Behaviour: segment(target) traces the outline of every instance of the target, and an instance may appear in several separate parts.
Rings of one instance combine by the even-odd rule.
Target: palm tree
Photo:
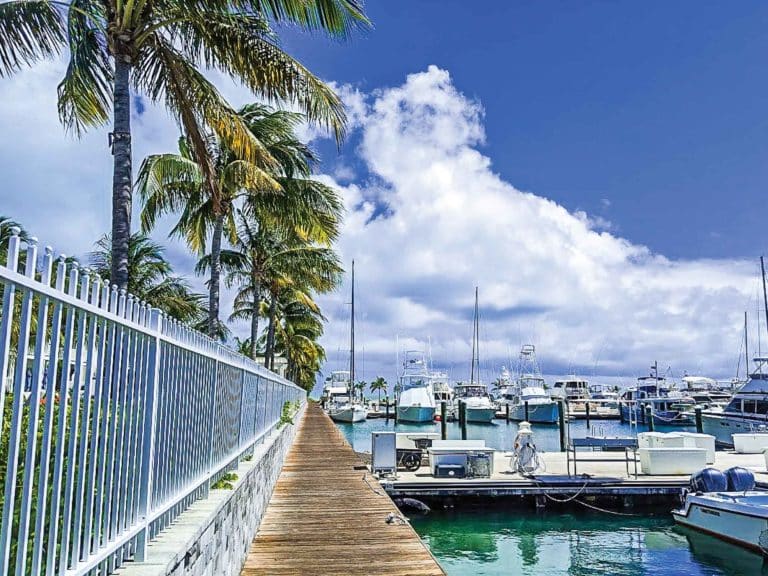
[[[380,376],[370,383],[370,392],[378,392],[378,401],[380,404],[381,398],[381,392],[383,391],[386,393],[388,390],[388,385],[386,381],[383,377]]]
[[[279,321],[275,323],[276,332],[275,337],[275,351],[285,357],[287,361],[286,377],[309,391],[314,385],[315,377],[325,359],[325,349],[316,341],[322,336],[324,319],[314,302],[303,299],[298,299],[282,305]]]
[[[292,102],[302,110],[309,120],[331,128],[340,142],[346,125],[342,104],[333,91],[280,48],[268,22],[289,23],[343,37],[355,28],[369,24],[357,0],[216,0],[192,3],[184,0],[109,0],[13,0],[0,3],[0,76],[6,76],[44,59],[52,59],[68,48],[70,64],[58,89],[60,120],[78,136],[89,128],[107,124],[112,115],[113,123],[110,144],[114,158],[112,197],[112,281],[123,289],[128,285],[132,195],[131,90],[145,95],[154,103],[163,103],[187,135],[193,156],[200,164],[207,185],[214,191],[217,182],[206,144],[205,131],[211,131],[243,160],[266,161],[271,160],[201,69],[218,69],[249,88],[253,93],[267,100]]]
[[[203,295],[192,292],[188,284],[183,278],[173,275],[172,266],[165,257],[164,248],[143,234],[135,233],[130,237],[128,256],[129,283],[127,288],[129,293],[183,322],[194,325],[205,319],[206,315]],[[104,235],[96,243],[97,249],[89,254],[88,259],[95,272],[103,277],[109,278],[112,269],[111,242],[108,235]]]
[[[137,186],[144,203],[142,214],[142,228],[147,231],[153,228],[159,215],[180,212],[180,219],[171,234],[184,237],[191,248],[199,254],[205,254],[210,237],[210,256],[206,258],[206,270],[210,269],[209,296],[209,332],[219,324],[219,304],[222,238],[225,234],[231,245],[237,242],[236,209],[244,201],[261,225],[291,225],[304,230],[308,237],[321,241],[330,241],[337,236],[342,204],[333,190],[309,177],[316,158],[312,151],[295,137],[294,131],[304,118],[301,114],[273,110],[267,106],[255,104],[243,107],[239,113],[254,138],[261,143],[274,163],[244,161],[211,135],[208,139],[209,156],[213,158],[217,184],[214,188],[206,186],[203,169],[190,152],[188,138],[180,139],[180,153],[149,156],[142,165]],[[257,339],[252,333],[252,343]]]

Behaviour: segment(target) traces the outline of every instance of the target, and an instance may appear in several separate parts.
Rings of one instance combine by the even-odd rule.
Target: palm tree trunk
[[[130,116],[131,112],[130,99],[130,78],[131,64],[127,56],[117,53],[115,59],[115,72],[113,92],[114,116],[114,130],[112,134],[112,151],[114,158],[113,170],[112,225],[111,238],[112,242],[111,265],[111,283],[121,288],[128,288],[128,252],[131,224],[132,194],[132,165]]]
[[[276,297],[273,293],[270,300],[269,317],[269,322],[266,347],[265,352],[265,367],[272,369],[274,368],[274,349],[275,329],[276,307]]]
[[[250,354],[251,358],[255,360],[257,357],[257,343],[259,323],[259,308],[261,287],[256,273],[252,274],[252,279],[254,306],[251,321],[251,333]]]
[[[216,339],[219,323],[220,293],[221,259],[221,249],[224,220],[224,215],[217,215],[215,219],[211,247],[211,257],[210,261],[211,273],[209,292],[209,307],[208,328],[209,336]]]

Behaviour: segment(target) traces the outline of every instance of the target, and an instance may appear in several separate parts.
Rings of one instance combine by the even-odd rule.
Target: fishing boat
[[[454,391],[449,384],[449,379],[447,374],[443,372],[433,371],[430,374],[430,379],[434,398],[436,405],[440,404],[442,402],[446,402],[447,409],[450,411],[452,408],[454,400]]]
[[[351,292],[352,296],[351,305],[350,340],[350,369],[347,375],[346,389],[347,391],[346,395],[336,395],[328,405],[328,414],[334,421],[348,423],[354,423],[366,420],[368,411],[362,400],[355,397],[355,390],[354,386],[355,378],[355,290],[354,262],[352,262],[351,283]]]
[[[524,344],[521,349],[518,360],[517,372],[511,395],[500,403],[509,405],[509,416],[511,420],[550,424],[557,423],[559,418],[559,405],[546,390],[546,385],[536,358],[535,346],[531,344]]]
[[[658,374],[658,364],[654,363],[651,374],[637,378],[637,385],[626,390],[620,397],[620,407],[622,420],[632,422],[639,422],[644,423],[647,417],[647,411],[649,407],[655,425],[670,426],[695,426],[694,400],[667,384],[665,377]]]
[[[568,419],[587,419],[587,409],[589,409],[589,417],[593,419],[619,419],[618,394],[614,392],[605,390],[601,385],[590,385],[589,381],[574,375],[555,382],[552,394],[553,398],[565,400],[568,411]]]
[[[424,352],[411,350],[405,352],[405,357],[402,374],[398,377],[397,396],[397,418],[399,422],[430,423],[434,420],[436,404],[432,383],[432,376],[428,369]]]
[[[675,521],[680,524],[763,554],[768,553],[768,493],[754,490],[754,478],[751,472],[742,468],[734,468],[721,472],[713,468],[707,468],[693,475],[691,480],[692,490],[687,493],[682,507],[671,512]]]

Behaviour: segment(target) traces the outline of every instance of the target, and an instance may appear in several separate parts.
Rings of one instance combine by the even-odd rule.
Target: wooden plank
[[[358,574],[397,576],[444,576],[445,573],[409,524],[385,522],[389,514],[401,515],[379,484],[370,475],[338,429],[316,404],[311,404],[304,415],[256,537],[252,543],[240,576],[285,575],[313,575],[324,576]]]

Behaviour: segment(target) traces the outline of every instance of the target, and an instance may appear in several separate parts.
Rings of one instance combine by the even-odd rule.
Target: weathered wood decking
[[[247,557],[241,576],[271,575],[343,575],[356,574],[398,576],[409,575],[429,576],[445,574],[409,524],[386,524],[388,513],[401,514],[376,480],[372,478],[337,428],[315,403],[307,408],[293,445],[288,455],[265,516]]]

